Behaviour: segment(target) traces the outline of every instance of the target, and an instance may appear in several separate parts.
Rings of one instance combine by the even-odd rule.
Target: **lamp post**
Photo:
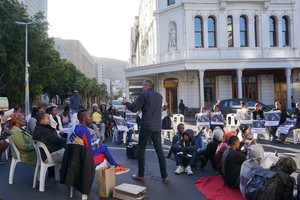
[[[29,102],[29,79],[28,70],[29,64],[27,60],[28,54],[27,50],[28,30],[28,25],[29,25],[35,22],[23,22],[15,21],[16,24],[25,25],[25,116],[26,116],[30,113]]]

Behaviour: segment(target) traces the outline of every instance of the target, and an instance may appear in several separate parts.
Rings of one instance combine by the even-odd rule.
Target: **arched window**
[[[247,27],[248,29],[247,24],[247,20],[246,16],[241,16],[239,21],[240,23],[240,46],[243,47],[248,47],[248,36]]]
[[[269,31],[270,43],[270,47],[276,47],[277,45],[277,36],[276,32],[277,28],[276,23],[276,18],[273,16],[272,15],[269,19]]]
[[[287,16],[284,16],[282,19],[282,45],[283,47],[290,46],[289,33],[289,21]]]
[[[233,33],[233,20],[232,16],[228,16],[227,19],[227,31],[228,43],[228,47],[232,47],[234,46]]]
[[[254,37],[255,41],[255,47],[258,47],[259,45],[259,22],[257,14],[254,18],[254,30],[255,34],[254,36],[255,38]]]
[[[194,32],[195,42],[195,48],[199,48],[203,47],[203,27],[202,18],[198,16],[196,18],[195,16],[194,23],[194,28],[195,34]]]
[[[208,46],[211,47],[216,47],[216,27],[215,18],[211,16],[208,19]]]
[[[171,5],[175,4],[175,0],[168,0],[168,5]]]

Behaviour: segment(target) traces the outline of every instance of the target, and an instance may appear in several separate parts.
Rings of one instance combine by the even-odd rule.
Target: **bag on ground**
[[[101,197],[109,197],[113,192],[113,188],[114,188],[116,184],[115,171],[115,167],[113,166],[109,166],[101,168],[98,170],[98,177],[99,195]]]

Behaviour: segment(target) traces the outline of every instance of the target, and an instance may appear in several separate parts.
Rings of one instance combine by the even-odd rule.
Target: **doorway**
[[[178,100],[177,93],[178,83],[178,79],[173,78],[169,78],[169,79],[164,80],[164,86],[166,90],[166,102],[168,103],[169,107],[169,108],[173,113],[177,113],[178,111]]]

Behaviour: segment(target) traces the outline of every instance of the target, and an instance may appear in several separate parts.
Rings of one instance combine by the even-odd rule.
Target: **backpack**
[[[270,170],[271,169],[257,169],[255,170],[254,170],[252,174],[253,174],[252,178],[247,182],[246,188],[245,195],[248,200],[263,200],[267,199],[270,200],[274,200],[278,181],[278,172]]]
[[[172,129],[172,121],[170,117],[168,116],[167,116],[163,118],[162,123],[162,129]]]

